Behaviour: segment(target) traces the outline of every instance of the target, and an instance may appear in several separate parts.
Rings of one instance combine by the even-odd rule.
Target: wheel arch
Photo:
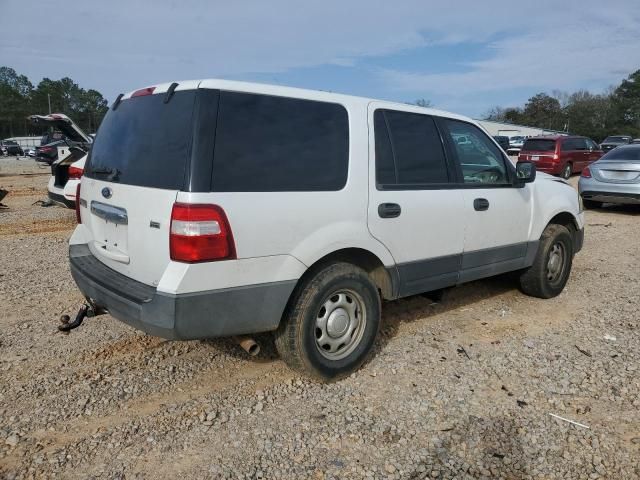
[[[572,233],[580,229],[579,224],[577,220],[573,214],[564,210],[563,212],[558,213],[554,216],[547,222],[547,226],[553,224],[558,224],[564,226],[569,229]]]
[[[361,268],[368,273],[369,276],[378,289],[382,298],[388,300],[397,298],[398,279],[395,267],[386,268],[379,256],[366,249],[355,247],[349,247],[336,250],[324,255],[313,263],[308,268],[298,281],[295,289],[291,296],[295,295],[297,289],[310,277],[327,265],[338,262],[349,263]]]

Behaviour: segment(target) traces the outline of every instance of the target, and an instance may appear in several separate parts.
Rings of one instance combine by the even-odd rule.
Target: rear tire
[[[563,169],[561,173],[561,177],[564,179],[568,179],[571,177],[572,173],[572,165],[569,163],[567,163]]]
[[[596,201],[583,199],[582,201],[585,209],[597,209],[602,207],[603,206],[603,202]]]
[[[377,288],[365,271],[349,263],[334,263],[323,267],[296,288],[280,325],[275,334],[275,345],[282,359],[293,369],[322,381],[336,380],[348,375],[359,368],[366,359],[372,348],[380,326],[381,304]]]
[[[519,280],[519,285],[522,292],[530,296],[547,299],[554,297],[561,293],[567,282],[571,271],[573,255],[573,239],[567,227],[555,224],[547,225],[542,235],[536,256],[532,265],[521,273]]]

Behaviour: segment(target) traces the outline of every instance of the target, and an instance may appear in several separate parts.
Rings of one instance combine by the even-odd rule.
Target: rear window
[[[165,189],[180,189],[184,187],[186,170],[190,154],[192,133],[192,117],[195,94],[195,90],[177,91],[168,103],[164,103],[164,95],[159,94],[143,96],[122,100],[115,110],[110,109],[101,124],[92,147],[90,157],[84,173],[88,177],[126,184]]]
[[[640,145],[636,146],[618,147],[605,154],[601,159],[604,160],[622,160],[636,162],[640,162]]]
[[[551,152],[555,151],[556,144],[556,140],[533,139],[529,139],[525,141],[523,146],[522,151],[547,151]]]
[[[220,192],[328,191],[340,190],[345,186],[348,174],[349,138],[348,116],[345,108],[338,104],[276,96],[222,91],[220,95],[213,161],[212,190]]]

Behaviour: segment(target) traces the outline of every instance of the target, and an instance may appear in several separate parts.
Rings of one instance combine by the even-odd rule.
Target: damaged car
[[[54,133],[45,136],[63,135],[63,139],[56,140],[50,144],[38,149],[48,147],[55,152],[55,158],[51,164],[51,177],[48,183],[48,196],[51,201],[69,208],[75,208],[76,190],[84,170],[85,159],[93,140],[91,136],[87,134],[66,115],[57,113],[46,115],[33,115],[29,118],[34,124],[51,127]]]

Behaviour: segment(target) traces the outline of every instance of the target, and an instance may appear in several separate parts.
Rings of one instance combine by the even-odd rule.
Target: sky
[[[494,106],[518,106],[538,92],[589,90],[601,93],[640,67],[640,10],[637,0],[494,1],[334,0],[313,1],[291,0],[248,1],[238,0],[112,0],[108,1],[82,0],[0,0],[0,15],[4,20],[0,35],[0,63],[28,76],[35,85],[44,77],[55,79],[69,76],[83,88],[95,88],[111,102],[119,93],[163,82],[203,78],[222,78],[294,86],[404,102],[425,98],[439,108],[479,118]],[[17,27],[9,29],[6,19],[12,19]]]

